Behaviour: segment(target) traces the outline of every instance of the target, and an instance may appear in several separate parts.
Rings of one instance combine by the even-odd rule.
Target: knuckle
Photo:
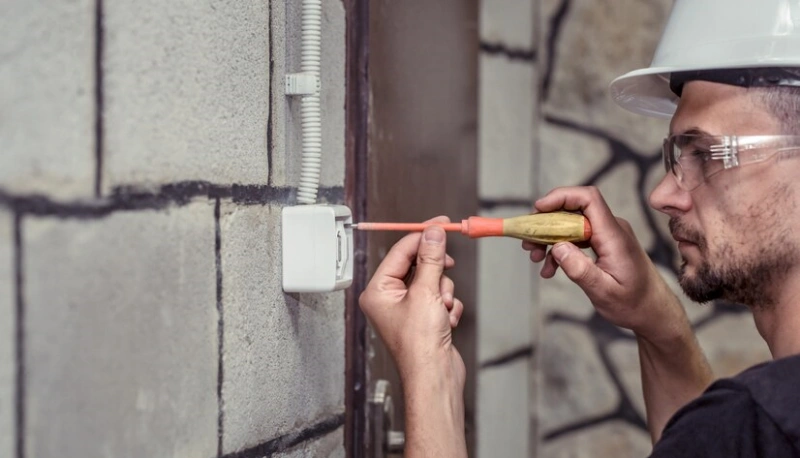
[[[371,289],[367,289],[360,294],[358,302],[360,307],[362,311],[366,311],[369,307],[369,305],[372,301]]]
[[[443,251],[435,250],[424,250],[419,252],[418,257],[418,264],[443,264],[444,260],[444,255]]]
[[[616,219],[619,225],[627,232],[631,232],[632,230],[632,226],[629,221],[625,219],[620,217],[616,217]]]

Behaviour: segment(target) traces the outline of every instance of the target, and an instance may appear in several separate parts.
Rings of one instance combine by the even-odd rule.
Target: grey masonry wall
[[[538,65],[535,61],[537,42],[535,38],[536,4],[535,0],[482,0],[480,12],[479,125],[479,193],[482,217],[506,217],[530,213],[534,191],[534,143],[537,100],[536,73]],[[532,373],[529,368],[536,338],[537,310],[534,303],[536,283],[532,265],[515,239],[479,239],[478,276],[478,356],[479,366],[477,400],[477,457],[530,457],[535,443],[529,420],[533,400]]]
[[[167,457],[344,456],[344,294],[288,295],[280,290],[280,208],[294,202],[299,166],[297,102],[283,96],[283,74],[299,69],[299,2],[252,0],[123,2],[118,0],[38,1],[13,0],[0,6],[0,329],[0,457],[96,456]],[[344,9],[340,0],[324,0],[323,91],[325,154],[321,201],[341,203],[344,196]]]

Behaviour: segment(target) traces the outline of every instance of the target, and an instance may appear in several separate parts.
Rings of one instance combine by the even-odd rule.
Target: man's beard
[[[774,295],[776,286],[785,279],[797,258],[794,248],[783,240],[760,240],[764,244],[758,252],[744,257],[727,244],[719,247],[716,251],[718,262],[714,263],[710,260],[708,244],[704,236],[700,233],[685,227],[673,219],[669,222],[672,233],[678,233],[680,237],[698,246],[703,258],[694,275],[690,277],[686,273],[686,261],[680,266],[679,283],[687,296],[694,301],[701,303],[721,299],[750,306],[755,309],[771,308],[776,302]]]

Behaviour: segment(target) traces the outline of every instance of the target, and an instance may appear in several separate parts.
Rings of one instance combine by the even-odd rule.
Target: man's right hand
[[[581,287],[600,315],[616,325],[633,330],[637,337],[642,375],[643,392],[647,413],[647,421],[653,443],[657,442],[667,422],[678,409],[701,394],[713,378],[710,368],[696,340],[683,307],[678,299],[670,289],[638,242],[628,222],[613,215],[599,191],[593,187],[567,187],[555,189],[534,203],[537,211],[546,212],[561,210],[582,212],[592,225],[592,235],[589,244],[598,258],[594,261],[572,243],[557,243],[548,253],[544,245],[523,243],[524,248],[531,251],[530,256],[533,262],[545,261],[540,275],[550,279],[560,267],[571,280]]]
[[[597,188],[591,187],[566,187],[555,189],[534,203],[538,212],[567,211],[581,211],[592,225],[592,235],[589,244],[598,257],[593,260],[572,243],[557,243],[548,253],[545,245],[523,242],[523,248],[530,251],[531,261],[544,262],[541,272],[543,278],[552,278],[560,267],[569,278],[582,288],[600,315],[614,324],[631,330],[643,337],[656,340],[670,337],[685,330],[667,326],[671,322],[685,323],[680,318],[685,315],[681,304],[660,275],[634,235],[630,225],[626,220],[614,216]]]

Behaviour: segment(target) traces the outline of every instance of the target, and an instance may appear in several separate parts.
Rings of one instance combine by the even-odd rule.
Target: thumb
[[[411,285],[419,285],[425,288],[438,292],[441,278],[444,270],[446,257],[446,236],[445,231],[440,227],[436,226],[432,226],[425,229],[421,238],[417,258],[415,277]]]
[[[570,243],[558,243],[550,250],[553,257],[570,280],[571,280],[584,290],[588,294],[594,287],[600,283],[604,272],[585,254],[576,246]]]

